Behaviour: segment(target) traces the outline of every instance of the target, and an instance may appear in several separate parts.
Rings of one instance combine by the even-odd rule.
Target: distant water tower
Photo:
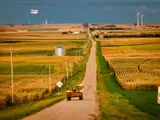
[[[60,45],[58,45],[57,47],[56,45],[55,51],[55,55],[58,56],[65,56],[66,52],[66,50],[64,46]]]

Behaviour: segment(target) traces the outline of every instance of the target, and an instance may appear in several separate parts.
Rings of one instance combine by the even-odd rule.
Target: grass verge
[[[144,120],[148,119],[155,120],[159,120],[160,118],[160,105],[157,104],[157,92],[155,91],[127,91],[121,88],[119,84],[116,81],[114,74],[111,74],[112,72],[108,64],[105,60],[106,59],[99,59],[103,57],[101,54],[100,45],[99,41],[98,43],[97,41],[97,63],[98,67],[97,72],[98,72],[97,77],[97,87],[99,100],[100,116],[101,120]],[[104,67],[105,64],[105,69]]]

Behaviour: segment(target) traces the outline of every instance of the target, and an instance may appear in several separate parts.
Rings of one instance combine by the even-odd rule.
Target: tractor
[[[68,102],[70,100],[71,100],[72,97],[79,97],[79,100],[83,100],[83,90],[81,90],[85,87],[81,85],[81,84],[79,85],[78,85],[74,88],[70,90],[67,89],[66,94]]]

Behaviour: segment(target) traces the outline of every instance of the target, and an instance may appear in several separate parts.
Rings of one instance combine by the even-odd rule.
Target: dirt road
[[[97,120],[98,112],[98,105],[96,101],[96,42],[94,41],[92,41],[92,47],[91,52],[88,63],[87,64],[86,72],[82,83],[84,86],[84,100],[79,100],[79,98],[72,98],[72,100],[70,101],[65,100],[54,105],[35,114],[28,117],[24,118],[24,120]]]

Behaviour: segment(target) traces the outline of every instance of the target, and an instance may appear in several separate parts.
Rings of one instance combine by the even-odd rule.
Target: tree
[[[83,26],[87,28],[89,27],[88,23],[84,23]]]

